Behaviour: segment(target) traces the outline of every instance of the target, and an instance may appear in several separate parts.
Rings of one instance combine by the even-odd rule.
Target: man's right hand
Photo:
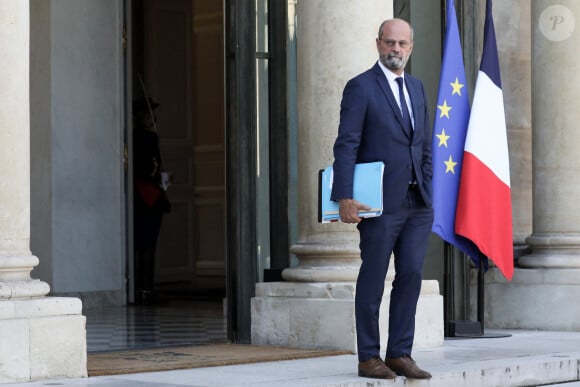
[[[339,210],[340,220],[345,223],[358,223],[363,219],[358,216],[358,211],[370,211],[371,208],[353,199],[340,199],[339,202]]]

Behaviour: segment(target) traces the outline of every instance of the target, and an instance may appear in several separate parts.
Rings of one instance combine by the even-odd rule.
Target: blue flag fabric
[[[432,231],[439,235],[443,240],[458,248],[472,259],[475,263],[479,264],[479,250],[471,241],[455,233],[455,218],[465,141],[470,114],[469,99],[456,15],[453,1],[448,1],[446,30],[436,112],[434,122],[432,147],[433,167],[433,196],[434,220]]]

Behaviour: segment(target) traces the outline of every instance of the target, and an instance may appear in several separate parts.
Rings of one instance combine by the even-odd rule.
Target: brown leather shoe
[[[418,367],[412,357],[408,355],[404,355],[403,357],[397,358],[387,358],[384,363],[393,371],[398,375],[402,375],[407,378],[420,379],[429,379],[433,376],[428,372],[423,370]]]
[[[359,362],[358,369],[358,375],[362,377],[381,379],[394,379],[397,375],[390,369],[389,369],[381,359],[377,357],[374,357],[366,361]]]

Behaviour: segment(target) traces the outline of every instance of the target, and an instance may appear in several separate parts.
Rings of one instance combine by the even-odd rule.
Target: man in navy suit
[[[372,68],[348,81],[343,93],[338,134],[334,147],[334,176],[332,199],[339,202],[341,222],[356,223],[360,234],[361,264],[356,286],[355,309],[359,365],[358,370],[359,376],[392,379],[398,374],[408,378],[429,379],[431,374],[419,368],[411,356],[414,336],[416,308],[421,287],[423,263],[433,220],[433,210],[431,204],[432,180],[431,138],[426,95],[421,81],[403,71],[413,49],[413,29],[408,23],[400,19],[390,19],[381,24],[376,42],[379,59]],[[385,166],[383,185],[384,211],[380,217],[361,219],[358,215],[358,210],[369,210],[366,205],[353,199],[353,178],[355,163],[383,161]],[[379,312],[389,260],[393,252],[396,273],[390,296],[388,338],[385,362],[380,358]]]

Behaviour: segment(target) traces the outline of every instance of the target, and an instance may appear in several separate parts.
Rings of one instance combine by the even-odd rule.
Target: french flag
[[[464,156],[459,189],[455,223],[455,232],[471,240],[483,254],[493,261],[507,279],[511,280],[513,273],[513,255],[512,216],[509,161],[507,137],[498,55],[492,12],[492,0],[487,0],[484,33],[484,44],[481,62],[475,89],[464,149]]]

